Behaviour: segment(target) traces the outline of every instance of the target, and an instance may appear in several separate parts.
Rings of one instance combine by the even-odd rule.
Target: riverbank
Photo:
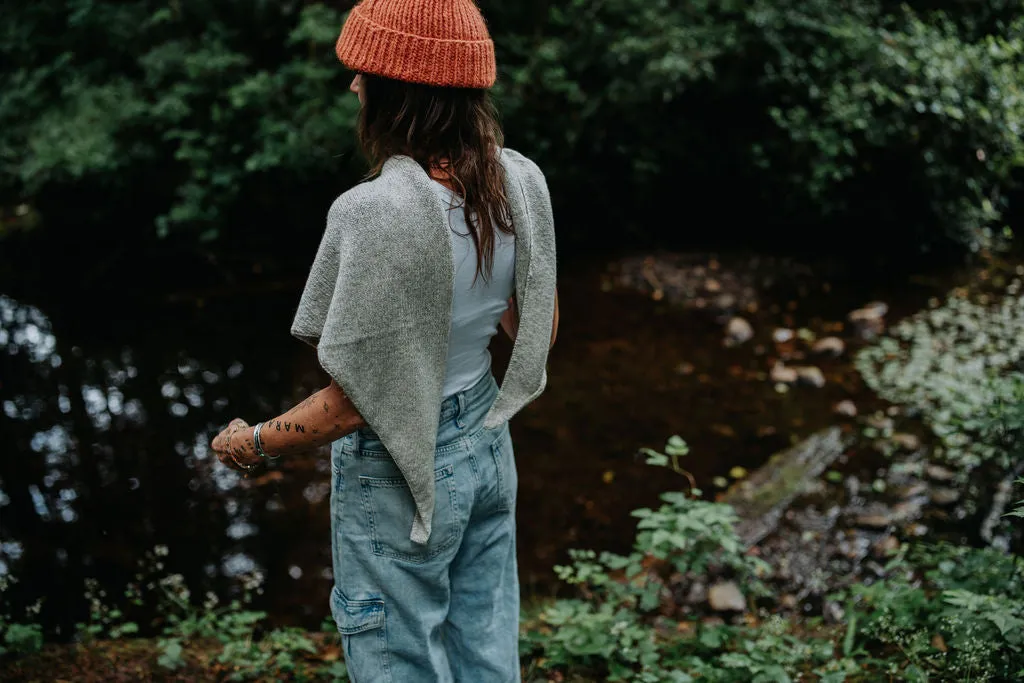
[[[1008,423],[994,451],[977,419],[961,424],[952,439],[943,405],[965,418],[984,417],[988,377],[1000,377],[1019,366],[1024,315],[1019,272],[1007,264],[971,271],[964,287],[930,279],[911,297],[922,310],[907,317],[908,300],[869,298],[818,271],[813,281],[830,296],[818,300],[794,263],[768,263],[774,282],[757,281],[760,265],[644,257],[589,271],[588,286],[566,293],[579,311],[590,298],[607,304],[571,335],[574,353],[553,366],[547,407],[526,412],[520,420],[521,528],[528,538],[543,531],[531,519],[571,519],[545,542],[536,539],[524,556],[525,577],[538,565],[561,579],[524,582],[528,608],[521,640],[525,680],[745,681],[763,680],[875,680],[885,672],[913,680],[918,669],[954,680],[962,672],[1004,672],[1017,665],[1022,650],[1012,629],[1024,625],[1024,580],[1017,556],[1021,534],[1006,518],[1017,461],[1014,423]],[[342,676],[336,636],[310,629],[322,620],[325,602],[295,586],[329,584],[331,577],[285,557],[274,565],[236,551],[222,556],[226,586],[211,580],[216,564],[191,572],[193,544],[158,544],[139,566],[121,605],[125,582],[99,581],[73,598],[90,606],[73,630],[81,645],[55,646],[3,664],[3,680],[67,679],[113,670],[157,680],[332,680]],[[174,447],[198,481],[213,483],[210,500],[223,499],[227,534],[237,548],[267,549],[267,520],[312,533],[323,496],[316,459],[296,461],[252,483],[220,478],[204,464],[203,420],[196,435]],[[185,419],[206,405],[226,409],[240,399],[221,390],[250,364],[236,360],[222,370],[180,354],[171,373],[162,373],[159,392],[170,415]],[[105,360],[111,386],[85,415],[103,438],[160,422],[150,406],[135,401],[130,381],[146,364],[122,355],[123,370]],[[61,346],[58,330],[30,309],[14,308],[6,340],[33,363],[71,369],[83,353]],[[610,419],[595,412],[602,403],[615,406],[614,423],[671,433],[682,432],[659,449],[618,446],[629,434],[592,428]],[[34,650],[43,628],[32,626],[5,634],[8,650]],[[290,624],[265,596],[290,594],[307,615]],[[569,469],[575,470],[578,494],[573,500],[544,494]],[[17,588],[13,596],[47,595],[34,612],[53,617],[60,602],[50,593]],[[55,472],[62,472],[61,443],[35,439]],[[582,449],[578,439],[613,440],[615,455],[596,457],[608,444]],[[76,521],[74,496],[46,511]],[[932,378],[958,382],[956,392],[934,395]],[[547,512],[523,505],[532,494],[547,502]],[[571,398],[589,382],[600,391]],[[708,305],[707,294],[734,296]],[[276,571],[292,580],[283,590]],[[972,550],[986,542],[1002,550]],[[920,359],[921,347],[940,352]],[[35,381],[54,381],[50,370]],[[192,595],[206,595],[200,609]]]

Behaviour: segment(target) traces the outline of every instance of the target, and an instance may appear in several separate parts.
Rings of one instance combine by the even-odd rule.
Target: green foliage
[[[1017,502],[1013,510],[1007,513],[1006,512],[1007,516],[1018,517],[1024,517],[1024,500],[1022,500]],[[1020,485],[1024,485],[1024,479],[1017,479],[1016,484]]]
[[[322,4],[247,2],[173,3],[163,6],[150,3],[77,0],[70,3],[14,2],[5,7],[5,30],[0,36],[0,52],[7,66],[2,76],[5,97],[0,109],[0,160],[3,190],[32,196],[45,190],[85,181],[104,190],[103,203],[138,193],[153,203],[160,235],[179,228],[194,230],[202,240],[214,238],[229,212],[261,183],[271,179],[279,187],[295,187],[318,172],[336,172],[337,157],[352,152],[351,124],[357,106],[346,94],[346,81],[331,50],[342,15]]]
[[[835,3],[822,0],[574,1],[485,4],[502,71],[497,88],[511,144],[539,157],[551,180],[559,207],[590,216],[619,217],[671,237],[675,227],[635,210],[665,192],[703,203],[722,197],[751,208],[752,216],[776,215],[785,224],[831,216],[911,230],[938,225],[976,250],[999,240],[1014,175],[1024,163],[1024,12],[1010,0],[980,5],[961,2],[917,3],[914,9],[868,0]],[[357,107],[332,49],[343,15],[326,3],[213,1],[198,3],[91,0],[13,0],[5,4],[5,29],[1,33],[0,200],[33,199],[45,214],[59,210],[61,193],[76,191],[96,229],[116,229],[103,209],[145,202],[136,212],[155,221],[160,234],[182,231],[209,240],[270,205],[283,217],[285,203],[300,190],[322,200],[355,179],[355,168],[338,168],[354,158],[353,123]]]
[[[89,618],[87,622],[77,623],[76,628],[79,639],[85,641],[101,638],[117,639],[138,633],[139,629],[138,624],[127,619],[122,610],[109,604],[106,600],[107,596],[106,592],[100,588],[97,580],[89,578],[85,582],[85,597],[89,604]]]
[[[666,493],[661,508],[634,512],[639,519],[634,551],[628,555],[579,550],[571,551],[572,565],[555,568],[560,578],[579,588],[581,598],[554,601],[532,617],[522,635],[522,651],[542,670],[590,671],[601,680],[681,683],[687,681],[785,681],[806,668],[826,664],[834,652],[831,643],[815,640],[803,644],[787,633],[785,623],[776,619],[773,629],[758,630],[699,622],[694,615],[685,615],[677,600],[696,582],[727,574],[750,595],[766,593],[760,579],[767,567],[762,561],[746,553],[734,531],[735,515],[729,506],[697,500],[680,493]],[[681,456],[689,451],[682,440],[674,436],[665,449]],[[672,467],[669,455],[647,450],[648,461]]]
[[[1007,236],[1002,219],[1015,171],[1024,165],[1024,14],[1018,4],[1004,3],[999,11],[964,5],[942,13],[927,7],[915,11],[872,0],[839,3],[817,0],[700,1],[691,3],[577,0],[552,5],[530,33],[497,34],[508,74],[500,89],[513,134],[541,153],[560,186],[593,200],[593,167],[601,165],[606,181],[641,195],[671,190],[703,199],[728,177],[730,194],[738,191],[737,173],[776,210],[811,220],[840,215],[909,227],[923,222],[938,226],[976,250]],[[720,135],[727,121],[729,136]]]
[[[856,365],[868,385],[884,399],[903,405],[926,422],[939,441],[938,455],[959,466],[963,475],[984,462],[991,462],[1008,471],[1024,453],[1024,416],[1021,407],[1024,396],[1024,376],[1015,370],[1024,360],[1024,297],[1020,292],[1020,281],[1014,280],[994,298],[991,294],[969,295],[962,290],[952,293],[945,303],[905,319],[874,345],[859,352]]]
[[[15,654],[29,654],[37,652],[41,649],[43,642],[42,626],[35,624],[27,624],[12,623],[8,624],[0,624],[0,631],[3,635],[3,640],[0,646],[0,656],[9,652]]]
[[[884,667],[885,672],[902,680],[929,680],[929,675],[941,680],[1012,680],[1024,669],[1024,561],[992,550],[940,545],[918,549],[909,560],[900,557],[889,566],[892,576],[875,584],[855,586],[850,592],[851,606],[858,624],[857,637],[866,647],[890,647],[891,657]]]
[[[14,620],[8,610],[4,609],[0,611],[0,658],[8,653],[16,655],[31,654],[40,651],[43,641],[42,627],[35,623],[24,623]],[[0,599],[11,586],[17,583],[17,579],[9,575],[0,575]],[[25,610],[25,618],[31,622],[37,616],[42,602],[38,602]]]
[[[921,16],[906,9],[895,15],[883,14],[873,2],[852,3],[850,9],[837,11],[835,3],[822,1],[808,3],[762,2],[756,11],[766,25],[765,37],[776,57],[765,70],[764,83],[784,96],[769,112],[785,137],[770,136],[754,147],[764,168],[785,168],[795,190],[828,211],[849,209],[852,197],[843,187],[880,171],[883,163],[908,174],[915,182],[905,189],[923,199],[929,211],[952,234],[975,250],[992,246],[1003,233],[1000,219],[1014,171],[1024,165],[1024,17],[1018,15],[1008,32],[966,40],[960,27],[944,13]]]

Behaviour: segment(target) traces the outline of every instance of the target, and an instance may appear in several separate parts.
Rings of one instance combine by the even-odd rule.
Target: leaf
[[[857,613],[852,610],[852,606],[847,606],[847,613],[852,614],[847,627],[843,642],[843,656],[849,657],[853,654],[855,638],[857,633],[857,626],[858,618]]]
[[[652,451],[647,452],[646,464],[652,466],[669,466],[669,457],[666,455]]]

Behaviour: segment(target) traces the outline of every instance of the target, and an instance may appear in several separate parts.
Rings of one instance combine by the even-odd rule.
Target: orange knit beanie
[[[494,84],[496,76],[494,46],[481,13],[473,0],[362,0],[350,12],[336,45],[337,56],[345,66],[355,71],[403,81],[438,86],[480,88],[488,88]]]

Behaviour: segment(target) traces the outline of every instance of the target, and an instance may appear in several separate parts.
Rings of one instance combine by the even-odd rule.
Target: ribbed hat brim
[[[345,66],[355,71],[377,75],[401,81],[448,87],[487,88],[492,87],[496,79],[496,64],[493,40],[445,40],[412,35],[375,24],[356,7],[349,14],[336,45],[337,56]]]

